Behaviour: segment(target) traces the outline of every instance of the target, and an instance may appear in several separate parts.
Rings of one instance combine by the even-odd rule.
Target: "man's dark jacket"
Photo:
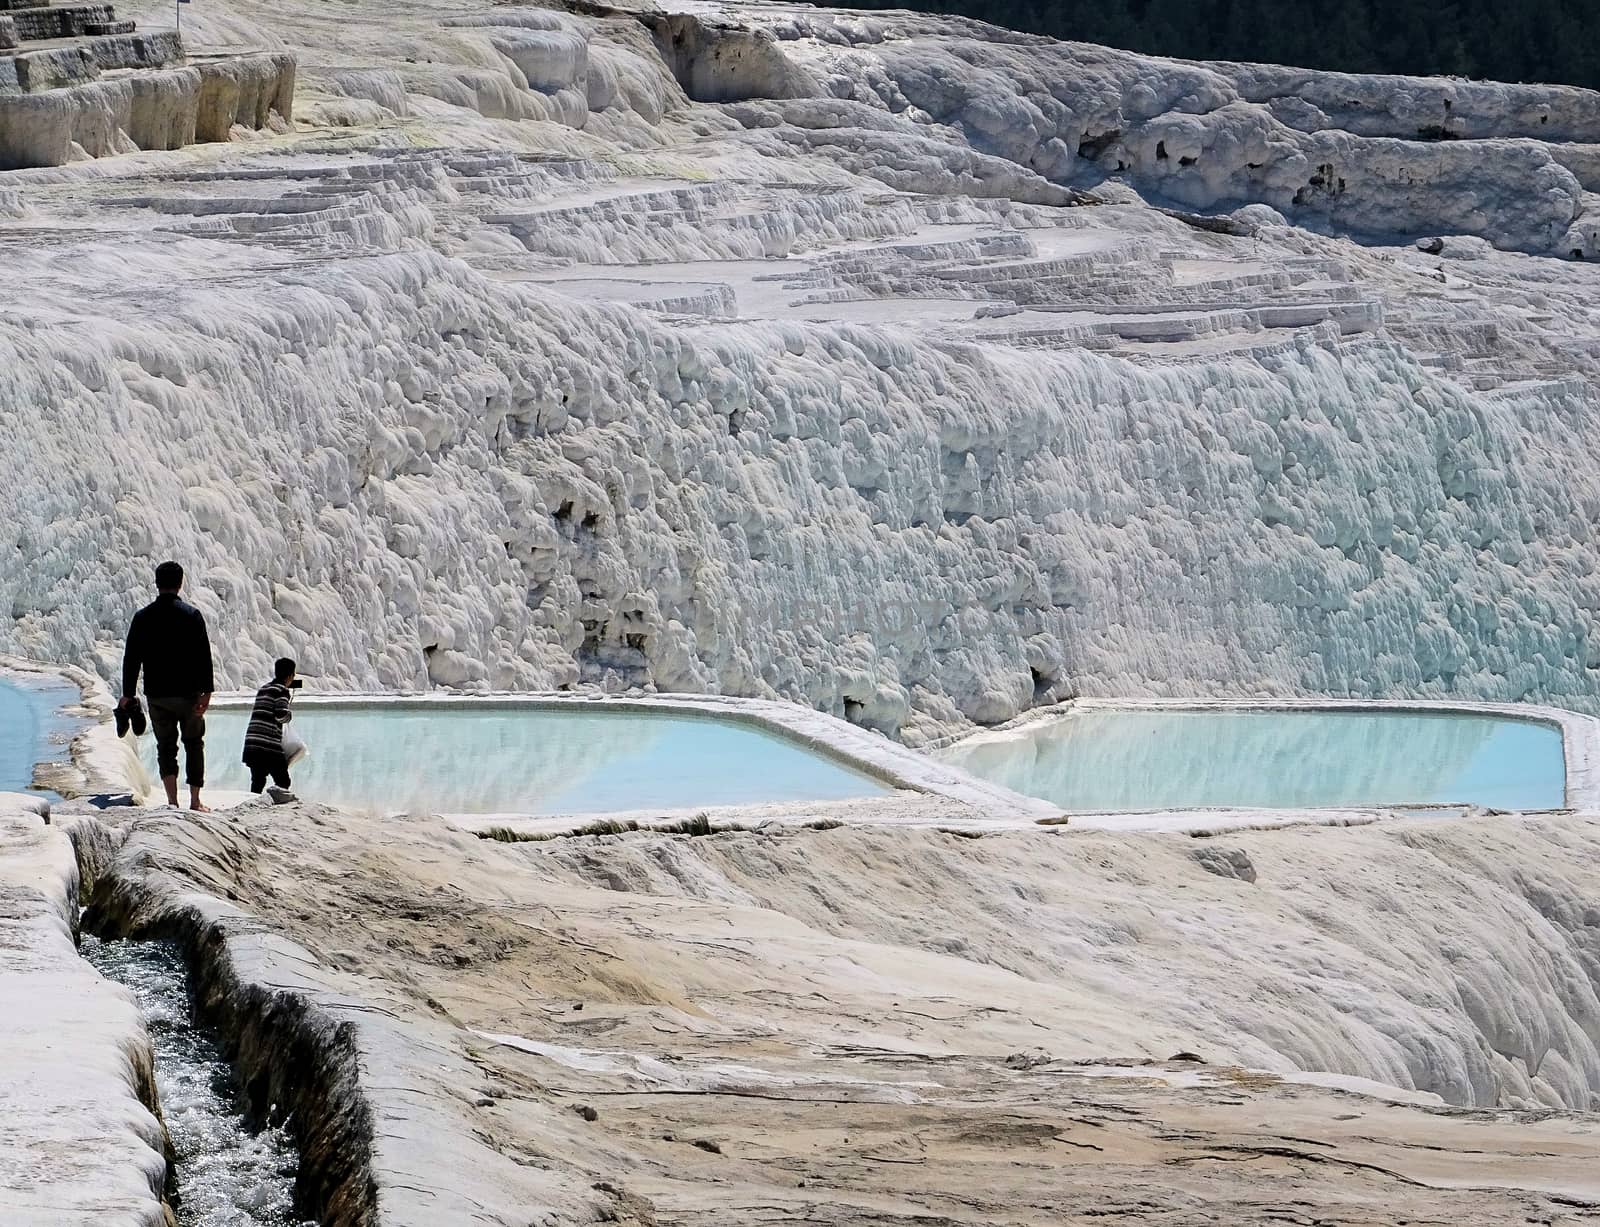
[[[162,593],[155,601],[134,614],[127,639],[122,672],[122,694],[133,696],[141,668],[144,673],[144,690],[147,698],[189,698],[214,691],[212,657],[204,618],[200,611],[173,593]]]

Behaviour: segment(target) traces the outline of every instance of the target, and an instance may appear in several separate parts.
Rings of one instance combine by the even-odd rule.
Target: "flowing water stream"
[[[103,941],[85,932],[81,942],[81,954],[105,976],[133,991],[155,1048],[155,1074],[162,1113],[175,1151],[174,1185],[168,1192],[180,1227],[316,1227],[294,1214],[293,1191],[299,1156],[282,1126],[253,1130],[247,1125],[236,1079],[215,1035],[196,1021],[189,996],[186,964],[176,944],[162,941]]]

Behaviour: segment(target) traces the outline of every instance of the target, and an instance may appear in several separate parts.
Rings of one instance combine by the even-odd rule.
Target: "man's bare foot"
[[[209,813],[213,812],[211,808],[205,804],[197,797],[192,798],[190,808],[192,812],[205,813]]]

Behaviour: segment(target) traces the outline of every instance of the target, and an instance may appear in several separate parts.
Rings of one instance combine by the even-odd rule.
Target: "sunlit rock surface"
[[[115,672],[122,630],[164,557],[185,561],[229,686],[253,685],[284,651],[322,688],[636,686],[794,699],[921,745],[1074,693],[1455,695],[1594,706],[1597,302],[1591,251],[1594,95],[1567,90],[1364,80],[1056,46],[957,20],[764,7],[631,12],[217,0],[185,14],[195,47],[298,57],[295,130],[0,176],[0,650]],[[1172,838],[1009,832],[829,828],[493,845],[437,823],[283,807],[210,820],[78,812],[81,847],[133,917],[231,917],[224,1011],[291,994],[355,1055],[340,1094],[381,1118],[369,1173],[413,1222],[1023,1222],[1562,1222],[1593,1214],[1599,1050],[1593,820],[1583,815]],[[121,1093],[119,1186],[146,1217],[159,1212],[154,1116]],[[72,984],[67,891],[18,947],[65,958],[51,983]],[[131,1012],[105,1012],[93,1070],[128,1074]],[[100,822],[139,827],[122,846]],[[165,5],[129,9],[149,29]]]
[[[79,873],[69,836],[46,820],[27,799],[0,795],[0,997],[5,1003],[0,1029],[5,1041],[0,1063],[0,1202],[6,1223],[21,1227],[54,1227],[91,1222],[109,1227],[174,1227],[164,1196],[166,1135],[158,1111],[150,1041],[134,1002],[123,989],[104,980],[76,953]]]
[[[242,3],[197,11],[187,35],[198,48],[292,50],[300,61],[295,132],[0,177],[0,426],[10,478],[0,490],[0,648],[112,670],[122,628],[162,557],[182,558],[214,627],[226,684],[251,685],[286,651],[323,687],[638,685],[796,699],[917,743],[1074,693],[1382,693],[1592,702],[1600,587],[1589,542],[1600,497],[1596,444],[1594,276],[1587,265],[1495,250],[1559,251],[1585,222],[1583,176],[1596,99],[1583,91],[1354,80],[1239,66],[1194,66],[1014,36],[963,20],[768,8],[597,17],[490,5],[449,15],[402,2],[352,25],[308,5]],[[1281,224],[1286,217],[1325,230],[1431,237],[1427,247],[1366,247]],[[1198,227],[1149,207],[1156,203],[1239,213]],[[1403,140],[1437,107],[1460,140]]]
[[[193,909],[225,915],[238,990],[298,994],[360,1055],[362,1079],[340,1090],[384,1122],[371,1143],[370,1175],[386,1224],[465,1214],[483,1224],[843,1224],[1280,1223],[1584,1223],[1600,1202],[1593,924],[1597,830],[1592,818],[1407,822],[1384,827],[1239,833],[1219,840],[1018,831],[963,839],[953,832],[862,828],[585,837],[512,844],[474,839],[429,818],[376,820],[314,808],[282,807],[186,820],[106,814],[133,832],[97,886],[91,915],[153,925]]]

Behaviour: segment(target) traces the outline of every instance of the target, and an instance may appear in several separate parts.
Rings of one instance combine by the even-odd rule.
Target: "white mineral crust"
[[[252,685],[286,651],[321,688],[637,686],[799,700],[917,744],[1075,693],[1450,695],[1590,705],[1597,663],[1595,276],[1588,265],[1502,252],[1582,250],[1598,100],[1583,90],[1353,79],[1233,65],[1201,66],[1022,38],[956,19],[760,7],[635,20],[482,5],[440,20],[432,6],[398,2],[331,35],[314,5],[246,2],[194,12],[196,45],[293,50],[300,59],[296,131],[0,176],[0,439],[9,477],[0,490],[0,649],[114,672],[122,631],[160,559],[180,558],[214,630],[225,684]],[[1239,214],[1215,233],[1160,213],[1145,200]],[[1464,140],[1410,141],[1438,104]],[[1407,241],[1384,249],[1290,227],[1317,228]],[[1107,203],[1070,207],[1082,187]]]

